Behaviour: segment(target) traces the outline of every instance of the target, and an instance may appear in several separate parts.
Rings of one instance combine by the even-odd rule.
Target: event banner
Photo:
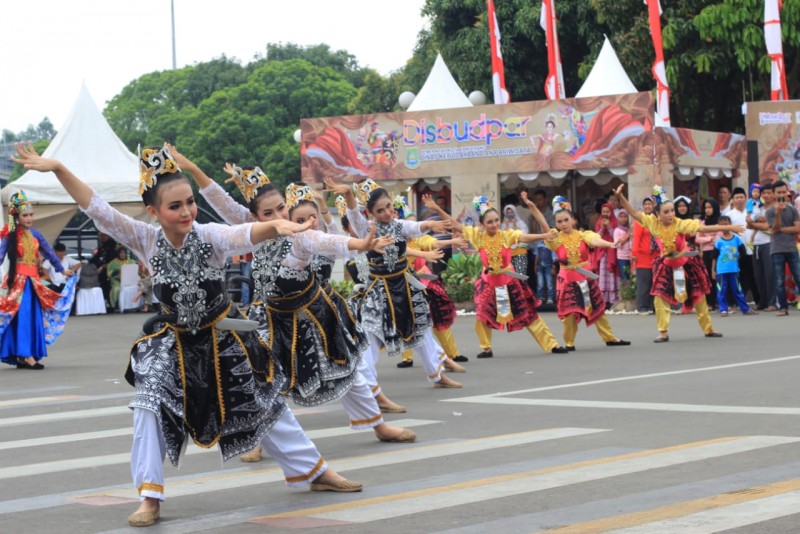
[[[486,173],[528,172],[585,168],[620,168],[653,159],[653,134],[654,101],[651,92],[616,96],[527,102],[452,109],[306,119],[301,120],[302,174],[305,181],[319,181],[326,176],[349,176],[352,181],[368,177],[378,180],[408,179]]]
[[[792,101],[777,101],[751,102],[747,104],[746,127],[746,134],[749,150],[757,152],[757,175],[760,182],[766,183],[781,179],[789,184],[791,189],[800,193],[800,100]],[[751,153],[750,158],[756,159]]]
[[[714,132],[670,127],[670,128],[656,128],[656,139],[657,153],[662,163],[667,163],[677,166],[730,169],[738,169],[746,164],[746,145],[745,136],[731,133]]]

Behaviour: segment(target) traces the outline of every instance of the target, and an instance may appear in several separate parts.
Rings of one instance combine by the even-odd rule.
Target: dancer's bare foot
[[[346,492],[361,492],[364,486],[360,483],[348,480],[329,468],[321,475],[311,483],[310,491],[323,491]]]
[[[451,379],[444,375],[441,375],[440,381],[434,382],[434,387],[439,388],[461,388],[462,384]]]
[[[138,527],[145,527],[153,525],[160,516],[160,501],[154,498],[146,497],[142,501],[138,509],[128,517],[128,521],[131,526]]]
[[[385,394],[381,392],[375,398],[378,405],[382,413],[406,413],[406,408],[391,401]]]
[[[408,443],[416,441],[416,434],[411,430],[399,427],[394,427],[384,423],[374,427],[375,434],[378,439],[385,442]]]
[[[448,357],[444,361],[444,365],[445,369],[449,372],[458,373],[465,373],[466,369],[462,366]]]
[[[247,453],[240,455],[240,461],[248,463],[260,462],[262,458],[262,446],[257,446],[256,448]]]

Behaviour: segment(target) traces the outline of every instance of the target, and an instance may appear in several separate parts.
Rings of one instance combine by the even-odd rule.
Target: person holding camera
[[[778,316],[788,316],[788,305],[785,288],[786,267],[788,267],[796,286],[800,288],[800,256],[797,249],[796,240],[800,230],[800,215],[796,209],[789,200],[789,187],[784,181],[777,181],[774,185],[776,203],[766,211],[765,216],[772,233],[770,251],[772,259],[778,303]]]

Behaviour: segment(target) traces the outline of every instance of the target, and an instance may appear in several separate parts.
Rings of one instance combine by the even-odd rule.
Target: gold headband
[[[343,195],[338,195],[335,200],[335,205],[340,216],[344,216],[347,211],[347,203]]]
[[[369,198],[371,192],[375,190],[381,188],[375,181],[370,178],[368,178],[358,184],[353,184],[354,193],[359,203],[366,205]]]
[[[268,177],[258,166],[251,169],[245,170],[237,166],[233,166],[234,174],[233,179],[235,184],[240,191],[246,203],[250,203],[256,195],[258,189],[263,186],[271,183]]]
[[[180,169],[166,146],[162,146],[160,149],[148,148],[140,151],[140,175],[139,194],[141,195],[147,190],[156,185],[158,176],[165,174],[170,174],[180,172]]]
[[[291,210],[295,208],[302,201],[309,201],[316,204],[316,200],[313,194],[311,187],[305,184],[296,184],[294,183],[287,186],[285,193],[288,209]]]

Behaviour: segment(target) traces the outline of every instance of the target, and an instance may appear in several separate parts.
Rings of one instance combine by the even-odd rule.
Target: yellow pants
[[[564,336],[566,347],[574,347],[578,326],[577,315],[571,314],[561,320],[564,327]],[[606,342],[616,341],[617,339],[606,316],[604,315],[594,323],[594,324],[602,340]]]
[[[542,318],[538,318],[526,327],[526,328],[542,349],[546,352],[551,352],[553,348],[558,347],[558,342]],[[476,320],[475,329],[478,336],[480,346],[483,351],[491,351],[492,328],[480,321]]]
[[[454,338],[452,331],[449,328],[445,330],[441,330],[433,329],[433,333],[438,342],[448,357],[452,359],[460,355],[457,344]]]
[[[654,296],[654,302],[657,325],[659,332],[666,333],[669,329],[671,314],[671,310],[670,303],[659,296]],[[694,306],[694,310],[697,316],[699,324],[705,335],[714,331],[710,316],[706,299],[702,298]]]
[[[412,361],[413,359],[413,349],[408,349],[402,353],[402,360],[405,361]]]

